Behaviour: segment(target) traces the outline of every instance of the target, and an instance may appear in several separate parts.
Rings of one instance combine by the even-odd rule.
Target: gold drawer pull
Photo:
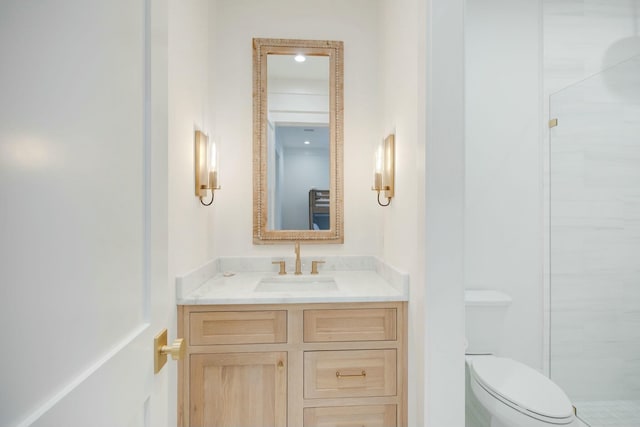
[[[336,371],[336,377],[338,378],[357,377],[366,377],[366,371],[364,370],[362,370],[360,374],[343,374],[339,371]]]

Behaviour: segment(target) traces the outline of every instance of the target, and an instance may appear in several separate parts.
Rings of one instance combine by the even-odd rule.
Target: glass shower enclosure
[[[549,179],[550,183],[550,377],[564,389],[576,406],[578,416],[591,427],[613,426],[624,427],[640,427],[640,56],[636,56],[550,96],[550,117],[558,119],[557,126],[550,129]]]

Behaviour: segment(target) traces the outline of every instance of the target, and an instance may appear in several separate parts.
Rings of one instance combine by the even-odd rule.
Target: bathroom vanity
[[[407,319],[408,277],[373,257],[319,257],[300,259],[300,242],[340,244],[344,242],[343,181],[343,45],[341,41],[254,38],[253,43],[253,143],[253,240],[256,245],[295,243],[295,260],[278,257],[246,258],[221,258],[177,280],[178,335],[186,344],[186,355],[179,363],[178,425],[182,427],[289,427],[338,426],[397,427],[407,426]],[[296,163],[301,148],[283,136],[294,135],[296,140],[312,147],[304,151],[305,163]],[[284,165],[297,164],[304,173],[281,175]],[[287,198],[294,195],[303,196],[302,205]],[[285,181],[297,188],[285,187]]]
[[[178,332],[186,340],[186,357],[179,362],[178,424],[183,427],[248,425],[255,426],[319,426],[352,425],[375,427],[406,426],[407,346],[406,339],[407,317],[407,288],[393,286],[374,270],[360,271],[332,271],[316,275],[280,276],[273,272],[243,272],[227,277],[219,273],[194,290],[179,298],[178,315]]]

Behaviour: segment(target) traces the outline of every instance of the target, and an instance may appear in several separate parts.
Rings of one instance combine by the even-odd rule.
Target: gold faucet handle
[[[312,261],[312,267],[310,275],[311,274],[319,274],[318,269],[318,264],[322,264],[326,262],[324,261]]]
[[[273,261],[272,264],[279,264],[279,275],[286,275],[286,265],[284,260],[280,261]]]

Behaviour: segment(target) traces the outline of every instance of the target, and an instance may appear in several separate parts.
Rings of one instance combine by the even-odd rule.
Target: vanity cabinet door
[[[187,341],[186,357],[179,362],[179,380],[178,427],[406,427],[406,303],[341,303],[214,305],[179,306],[179,335]]]
[[[304,408],[304,427],[396,427],[396,405],[388,405],[351,406],[339,407],[330,407]]]
[[[287,352],[258,352],[249,353],[195,354],[191,356],[190,395],[190,427],[236,427],[241,426],[264,427],[285,427],[287,423]]]

